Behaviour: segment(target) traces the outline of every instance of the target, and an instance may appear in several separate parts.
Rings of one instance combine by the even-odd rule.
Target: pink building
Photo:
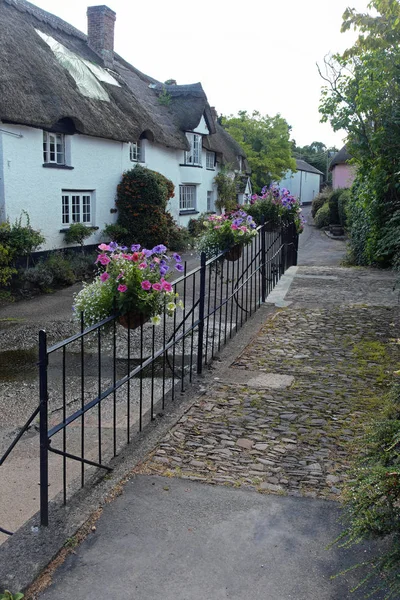
[[[346,145],[333,157],[329,168],[332,173],[332,185],[333,189],[342,188],[350,188],[355,178],[355,168],[353,165],[349,165],[348,161],[353,157],[347,152]]]

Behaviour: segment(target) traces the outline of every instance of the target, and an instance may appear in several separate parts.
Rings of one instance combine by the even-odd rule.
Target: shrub
[[[342,193],[343,193],[343,189],[338,188],[331,192],[329,196],[328,202],[329,206],[329,224],[335,225],[339,224],[340,220],[339,216],[338,203]]]
[[[338,202],[338,210],[339,222],[341,226],[345,229],[347,226],[347,207],[351,199],[351,193],[350,189],[343,189],[339,197]]]
[[[36,287],[43,292],[47,292],[50,290],[54,280],[53,274],[47,266],[45,262],[41,261],[33,267],[25,269],[22,273],[22,279],[30,283]]]
[[[330,216],[330,211],[329,204],[327,201],[317,212],[314,219],[315,226],[320,229],[329,226]]]
[[[17,273],[17,271],[12,265],[12,260],[13,256],[9,248],[0,243],[0,286],[8,286],[11,280],[13,275]]]
[[[173,195],[174,185],[166,177],[138,165],[133,169],[124,173],[121,182],[117,188],[118,225],[127,229],[127,234],[120,240],[128,245],[134,242],[150,248],[162,242],[169,245],[170,241],[170,217],[166,213],[166,208],[168,201]]]
[[[126,238],[128,231],[125,227],[117,223],[113,224],[106,224],[102,233],[106,241],[113,241],[121,243],[124,238]]]
[[[201,213],[198,218],[194,218],[190,219],[187,227],[189,234],[195,238],[201,235],[206,229],[206,225],[205,227],[204,222],[208,217],[210,213]]]
[[[71,269],[74,275],[76,281],[80,281],[88,279],[94,274],[95,270],[96,253],[88,253],[83,254],[70,251],[65,254]]]
[[[69,227],[64,234],[64,239],[67,244],[78,244],[81,246],[82,254],[84,251],[84,241],[91,236],[95,229],[82,223],[72,223]]]
[[[236,181],[229,176],[226,172],[222,171],[218,173],[214,179],[214,183],[216,184],[217,188],[217,193],[218,197],[215,204],[219,210],[225,209],[226,211],[230,211],[234,210],[237,206],[237,200]]]
[[[39,231],[32,228],[30,224],[29,214],[23,210],[20,217],[11,226],[8,221],[0,224],[0,243],[8,249],[14,265],[16,260],[21,257],[26,257],[26,266],[28,267],[31,254],[45,242],[45,238]],[[26,220],[26,225],[22,225],[22,220],[24,216]]]
[[[46,267],[52,275],[54,283],[61,286],[68,285],[72,285],[75,281],[75,276],[69,261],[62,252],[56,252],[51,254],[50,254],[45,262]]]
[[[370,572],[358,585],[362,585],[377,575],[380,579],[375,591],[386,590],[385,598],[400,598],[400,592],[400,390],[400,385],[396,384],[385,401],[383,412],[379,418],[375,418],[359,449],[360,456],[354,469],[350,474],[350,478],[345,490],[345,503],[346,529],[337,541],[343,547],[350,547],[363,541],[379,537],[387,542],[380,555],[369,560]]]
[[[321,192],[316,196],[315,197],[312,202],[311,213],[312,218],[315,218],[316,214],[321,207],[329,200],[329,197],[332,191],[330,188],[327,188]]]

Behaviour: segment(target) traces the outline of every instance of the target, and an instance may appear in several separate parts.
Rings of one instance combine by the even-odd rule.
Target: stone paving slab
[[[364,432],[364,425],[380,407],[385,389],[400,361],[399,312],[398,307],[333,307],[314,309],[283,309],[262,327],[258,335],[220,380],[189,411],[170,432],[141,468],[139,472],[181,477],[216,484],[250,488],[266,493],[338,499],[351,460],[354,441]]]

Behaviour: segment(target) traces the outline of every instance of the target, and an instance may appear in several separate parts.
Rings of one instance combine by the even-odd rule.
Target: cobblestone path
[[[338,499],[353,452],[353,441],[363,433],[366,422],[377,413],[393,370],[397,369],[400,359],[399,326],[399,308],[395,306],[333,306],[306,308],[302,306],[283,308],[266,322],[255,339],[195,405],[181,419],[141,467],[141,472],[182,477],[211,483],[250,488],[262,492]]]

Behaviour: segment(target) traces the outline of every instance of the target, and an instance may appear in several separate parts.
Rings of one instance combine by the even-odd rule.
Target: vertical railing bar
[[[206,332],[205,341],[206,339],[205,348],[205,364],[208,364],[209,342],[209,337],[210,317],[211,295],[211,283],[212,267],[210,264],[208,267],[208,275],[207,298],[207,313],[206,320],[207,318]],[[214,263],[215,268],[217,268],[217,263]]]
[[[116,371],[116,318],[113,321],[113,389],[113,449],[113,453],[115,457],[117,454],[117,410],[116,387],[116,382],[117,378]]]
[[[66,429],[65,425],[66,419],[66,346],[63,346],[62,357],[62,370],[63,374],[62,381],[62,397],[63,405],[62,416],[64,425],[63,430],[62,436],[63,442],[62,441],[64,455],[63,456],[63,504],[66,505],[67,497],[67,460],[65,455],[67,446],[66,439]]]
[[[127,376],[130,372],[131,360],[131,316],[128,311],[127,318],[127,322],[128,326],[127,333]],[[129,379],[127,383],[127,444],[131,443],[130,442],[130,432],[131,410],[131,399],[130,395],[131,387],[131,379]]]
[[[220,290],[219,307],[218,311],[219,319],[218,342],[218,352],[220,351],[221,347],[221,342],[222,320],[222,316],[223,308],[222,304],[223,296],[223,287],[224,269],[225,263],[229,262],[227,261],[223,261],[222,264],[222,268],[220,280]]]
[[[41,526],[48,526],[48,378],[47,367],[48,363],[47,346],[47,336],[45,330],[40,330],[39,335],[39,379],[40,401],[40,520]]]
[[[162,387],[162,408],[164,411],[165,407],[165,403],[166,387],[165,381],[166,375],[166,352],[164,349],[163,356],[163,366]],[[166,316],[164,311],[163,316],[163,348],[165,348],[166,342]]]
[[[101,402],[98,403],[98,461],[100,465],[102,462],[102,414]],[[101,382],[102,376],[101,347],[101,327],[99,327],[97,331],[98,331],[98,395],[101,396],[101,390],[102,386]]]
[[[173,319],[173,323],[174,341],[172,351],[172,384],[171,397],[171,401],[175,401],[175,370],[176,348],[176,309],[174,312]]]
[[[226,345],[227,339],[228,318],[229,304],[228,300],[225,304],[225,322],[224,341],[224,345]],[[228,299],[229,297],[229,261],[227,264],[226,283],[225,290],[226,298]]]
[[[143,369],[141,369],[139,375],[139,431],[142,432],[143,422]],[[143,318],[141,315],[140,322],[140,364],[142,367],[143,361]]]
[[[85,400],[85,385],[84,378],[85,374],[84,351],[84,337],[85,336],[81,335],[80,342],[81,368],[81,409],[84,410]],[[86,414],[82,413],[81,420],[81,458],[84,459],[85,457],[85,415]],[[85,466],[83,462],[81,464],[81,485],[83,488],[85,480]],[[82,311],[81,316],[81,334],[83,334],[84,330],[84,314]]]
[[[186,361],[185,353],[185,349],[186,335],[185,337],[186,329],[186,291],[187,279],[186,275],[187,269],[187,260],[184,263],[184,274],[185,276],[183,282],[183,309],[182,313],[183,321],[183,328],[182,351],[182,358],[181,381],[181,392],[183,393],[185,389],[185,359]]]
[[[206,254],[202,251],[200,262],[201,267],[200,270],[200,277],[199,300],[199,315],[198,338],[197,366],[197,373],[202,374],[203,362],[204,336],[204,320],[205,298],[206,276]]]
[[[154,418],[154,384],[155,376],[154,378],[155,366],[155,361],[154,357],[155,351],[155,327],[153,324],[152,331],[152,357],[151,370],[152,374],[151,381],[151,397],[150,401],[151,407],[150,405],[151,419],[153,422]]]
[[[195,311],[193,308],[195,305],[196,283],[196,273],[194,273],[192,277],[193,282],[192,289],[192,315],[191,330],[190,363],[189,381],[192,382],[193,366],[193,362],[194,340],[194,329]]]

